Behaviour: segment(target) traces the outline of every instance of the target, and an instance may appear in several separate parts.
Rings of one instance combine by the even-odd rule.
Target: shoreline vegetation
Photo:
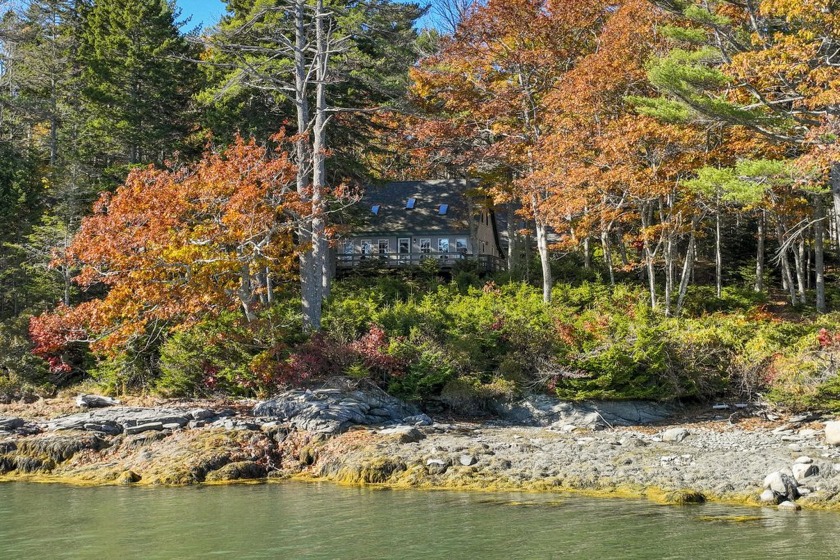
[[[840,414],[840,36],[840,15],[820,2],[660,0],[431,0],[439,28],[420,28],[426,7],[397,0],[230,0],[218,26],[184,34],[173,1],[0,0],[0,479],[175,485],[295,478],[398,487],[563,490],[647,497],[670,504],[717,500],[840,510],[840,462],[831,414]],[[400,247],[433,249],[430,232],[406,226],[377,203],[360,207],[361,193],[384,183],[444,178],[467,184],[465,215],[431,196],[398,201],[398,212],[433,208],[439,218],[463,220],[474,246],[480,221],[502,235],[490,250],[507,268],[490,274],[461,260],[450,268],[434,257],[392,272],[376,264]],[[381,231],[353,245],[370,213],[394,221],[395,248]],[[82,391],[124,400],[102,409],[77,411],[67,396]],[[338,251],[361,265],[338,279],[331,266]],[[441,234],[436,249],[445,256],[460,243]]]
[[[796,509],[803,508],[840,511],[840,449],[827,444],[821,416],[777,417],[744,408],[735,413],[705,406],[669,410],[669,418],[648,424],[606,426],[609,408],[598,422],[588,409],[574,409],[558,400],[551,403],[554,417],[533,413],[529,421],[555,422],[547,425],[515,425],[500,419],[434,421],[422,414],[373,426],[333,421],[339,403],[361,398],[360,393],[341,393],[328,388],[332,401],[317,390],[309,392],[322,411],[314,416],[300,408],[289,418],[254,415],[290,413],[290,403],[301,402],[302,391],[269,401],[168,401],[149,406],[124,406],[78,412],[68,398],[30,404],[0,405],[0,421],[7,427],[0,437],[0,483],[13,481],[97,485],[175,486],[201,484],[251,483],[294,480],[399,489],[493,491],[524,491],[579,494],[596,497],[641,498],[672,505],[711,502]],[[787,496],[788,488],[767,496],[769,474],[791,478],[795,495]],[[546,400],[526,400],[509,410],[519,415],[523,409],[548,411]],[[122,433],[106,434],[105,417],[127,423]],[[397,416],[413,411],[406,407]]]

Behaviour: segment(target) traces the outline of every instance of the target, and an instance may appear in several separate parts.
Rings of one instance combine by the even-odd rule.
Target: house
[[[383,267],[400,267],[420,264],[425,259],[434,259],[442,269],[450,268],[460,261],[475,260],[485,271],[494,271],[504,267],[503,252],[492,208],[480,200],[467,196],[468,184],[466,180],[430,180],[422,181],[395,182],[369,187],[357,205],[362,218],[338,241],[336,265],[338,271],[351,269],[371,262]]]

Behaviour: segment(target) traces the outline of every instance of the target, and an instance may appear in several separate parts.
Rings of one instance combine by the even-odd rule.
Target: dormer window
[[[414,209],[416,204],[416,198],[413,197],[408,199],[405,208],[408,209]]]
[[[376,204],[378,205],[372,205],[371,210],[371,211],[374,215],[378,215],[380,210],[380,205]]]
[[[439,207],[438,214],[441,215],[446,215],[448,210],[448,204],[440,204]]]

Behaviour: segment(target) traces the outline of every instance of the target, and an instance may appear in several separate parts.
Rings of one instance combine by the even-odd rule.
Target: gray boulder
[[[422,426],[429,426],[433,424],[433,420],[429,416],[425,414],[417,414],[419,415],[410,416],[403,419],[402,422],[409,425]]]
[[[831,445],[840,445],[840,422],[836,421],[825,422],[824,432],[826,444]]]
[[[131,435],[153,430],[155,431],[159,431],[163,430],[164,423],[159,422],[150,422],[152,423],[140,424],[126,427],[124,432],[128,435]]]
[[[779,498],[773,490],[769,489],[765,489],[760,495],[759,500],[762,503],[771,504],[775,505],[779,503]]]
[[[445,473],[449,465],[447,461],[441,459],[431,458],[426,461],[426,468],[428,473],[433,475]]]
[[[121,403],[119,400],[104,396],[98,395],[81,394],[76,397],[76,406],[84,408],[97,408],[113,406]]]
[[[574,403],[563,401],[549,395],[532,395],[513,403],[497,403],[493,410],[502,420],[511,424],[548,427],[560,430],[567,425],[590,429],[602,429],[617,426],[630,426],[647,424],[664,420],[673,414],[672,406],[657,403],[638,401],[595,401],[583,403]]]
[[[0,417],[0,430],[11,431],[24,426],[25,422],[23,419],[16,417]]]
[[[778,508],[779,510],[794,511],[798,511],[802,509],[800,505],[788,500],[783,502],[779,503]]]
[[[470,466],[474,465],[478,462],[478,458],[471,454],[467,454],[459,456],[459,463],[463,466]]]
[[[254,416],[274,418],[288,423],[302,430],[331,434],[345,431],[354,425],[375,425],[403,423],[405,419],[411,421],[406,423],[414,424],[432,420],[427,417],[421,418],[415,408],[385,393],[377,388],[372,387],[365,390],[355,389],[338,389],[294,390],[285,392],[270,400],[260,402],[253,409]]]
[[[763,487],[772,491],[778,496],[790,501],[796,500],[799,496],[796,480],[791,476],[785,473],[777,471],[767,476],[763,482]]]
[[[795,463],[792,467],[793,476],[797,482],[800,482],[806,478],[817,475],[819,472],[819,468],[815,465],[807,463]]]
[[[414,426],[396,426],[396,427],[384,429],[377,432],[381,435],[391,437],[398,441],[400,443],[411,443],[418,442],[426,438],[425,434],[424,434]]]
[[[57,418],[47,423],[47,428],[52,431],[71,430],[84,430],[108,433],[115,433],[128,432],[127,428],[151,424],[176,424],[182,427],[187,425],[190,420],[186,411],[178,409],[164,408],[111,407],[106,409],[98,409]]]
[[[690,433],[687,429],[683,428],[672,428],[662,433],[662,440],[666,442],[675,442],[677,443],[683,441]]]

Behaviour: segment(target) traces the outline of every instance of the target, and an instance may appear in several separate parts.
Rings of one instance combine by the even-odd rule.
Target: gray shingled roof
[[[363,225],[354,228],[352,232],[353,236],[378,233],[400,234],[469,233],[469,216],[468,205],[464,194],[467,187],[465,180],[430,180],[424,181],[393,182],[378,186],[369,186],[359,203],[365,221]],[[407,209],[406,204],[409,198],[416,198],[416,203],[414,209]],[[440,204],[448,204],[447,215],[439,215]],[[371,210],[374,205],[380,205],[379,213],[375,216]]]

